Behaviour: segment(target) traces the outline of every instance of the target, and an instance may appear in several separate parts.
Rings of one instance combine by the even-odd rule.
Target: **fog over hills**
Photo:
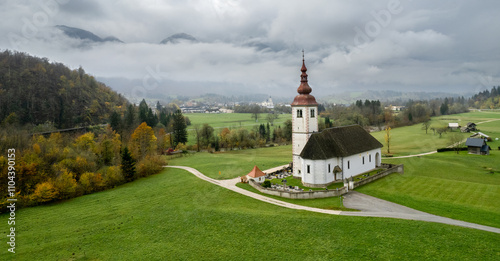
[[[137,86],[149,95],[175,92],[192,94],[215,93],[223,95],[260,93],[277,97],[293,97],[299,82],[303,48],[311,87],[316,97],[341,96],[343,92],[363,93],[370,90],[377,92],[383,91],[463,94],[474,93],[500,85],[500,53],[498,47],[500,32],[492,25],[500,23],[500,2],[491,0],[477,2],[462,0],[447,2],[426,0],[418,1],[391,1],[379,0],[311,2],[306,4],[302,1],[140,1],[43,1],[28,0],[24,1],[3,1],[0,5],[0,15],[3,19],[0,28],[0,48],[24,52],[64,64],[74,69],[81,67],[113,88],[132,91]],[[120,78],[123,86],[113,83]]]

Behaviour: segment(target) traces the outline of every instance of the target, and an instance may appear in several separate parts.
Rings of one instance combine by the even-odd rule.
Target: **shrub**
[[[461,148],[457,148],[459,149],[453,148],[441,148],[437,149],[437,152],[441,152],[454,151],[458,150],[461,151],[467,151],[468,149],[467,147],[463,147]]]
[[[166,165],[166,162],[163,157],[157,155],[151,156],[149,155],[145,157],[145,158],[138,162],[136,166],[137,170],[137,176],[140,177],[144,177],[152,175],[157,173],[161,171],[162,170],[164,165]]]
[[[103,173],[103,180],[106,186],[109,187],[113,187],[122,184],[124,181],[124,177],[122,173],[121,168],[118,166],[111,166],[109,167],[105,167],[99,170],[100,173]]]
[[[270,188],[271,186],[271,182],[269,180],[265,180],[262,184],[262,187],[266,188]]]

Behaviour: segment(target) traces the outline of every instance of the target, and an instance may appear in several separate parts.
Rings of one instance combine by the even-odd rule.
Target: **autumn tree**
[[[34,192],[30,197],[31,200],[36,203],[42,203],[51,201],[57,199],[58,195],[58,192],[51,181],[41,183],[37,184],[36,188]]]
[[[153,153],[156,149],[156,143],[157,139],[152,128],[148,126],[144,121],[138,126],[134,132],[131,137],[131,143],[133,147],[132,154],[137,159],[142,159],[147,155]]]
[[[157,136],[157,150],[159,154],[162,154],[171,146],[170,141],[169,134],[166,133],[164,128],[160,128],[158,131]]]

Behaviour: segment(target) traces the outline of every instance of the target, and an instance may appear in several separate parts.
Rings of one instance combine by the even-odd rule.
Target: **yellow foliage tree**
[[[74,178],[74,174],[66,169],[63,169],[62,171],[57,178],[54,185],[55,187],[59,192],[59,198],[62,199],[71,198],[76,196],[77,192],[78,184]]]
[[[86,172],[80,177],[80,178],[79,182],[86,193],[90,193],[94,191],[98,191],[102,189],[104,186],[104,181],[101,174],[100,173]]]
[[[95,138],[94,134],[92,132],[88,132],[78,137],[75,142],[75,146],[79,149],[84,150],[93,150],[95,147],[95,142],[94,138]]]
[[[41,203],[51,201],[57,198],[58,194],[58,192],[54,185],[51,181],[41,183],[37,184],[36,188],[34,192],[31,196],[31,200],[37,203]]]
[[[131,137],[132,151],[134,158],[139,159],[143,159],[146,155],[150,154],[155,151],[156,147],[156,143],[157,139],[152,128],[148,126],[144,121],[143,123],[138,126],[134,132]]]

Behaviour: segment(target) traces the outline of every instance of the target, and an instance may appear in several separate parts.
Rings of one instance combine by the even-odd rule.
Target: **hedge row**
[[[462,151],[467,151],[468,149],[467,147],[463,147],[461,148],[438,148],[437,151],[438,152],[455,151],[457,150]]]

